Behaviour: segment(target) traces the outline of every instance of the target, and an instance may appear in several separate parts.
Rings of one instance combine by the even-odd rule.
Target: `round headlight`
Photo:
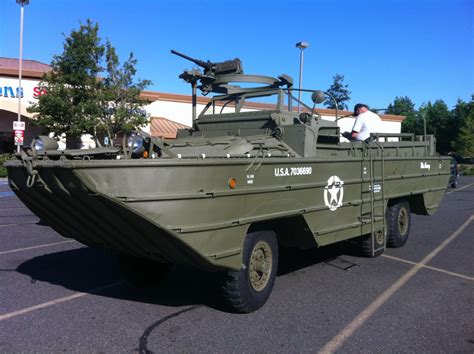
[[[44,145],[43,141],[39,139],[35,139],[32,144],[35,149],[39,151],[44,149]]]
[[[145,151],[144,144],[144,138],[141,136],[137,134],[133,134],[129,136],[127,143],[128,146],[131,150],[132,154],[141,154]]]
[[[33,140],[30,146],[39,151],[48,150],[57,150],[59,147],[58,143],[53,139],[47,136],[38,136],[33,139]]]

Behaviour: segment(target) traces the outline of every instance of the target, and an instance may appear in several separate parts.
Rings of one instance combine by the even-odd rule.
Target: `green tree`
[[[474,95],[471,96],[471,101],[467,103],[461,100],[458,101],[452,113],[455,118],[455,123],[459,128],[459,132],[456,137],[454,141],[452,142],[452,146],[459,155],[469,157],[474,157]]]
[[[387,114],[401,115],[406,117],[402,123],[401,132],[404,133],[413,133],[417,135],[423,134],[423,123],[415,108],[415,105],[411,99],[407,96],[403,97],[399,97],[397,96],[392,104],[389,105],[386,111]]]
[[[64,133],[67,135],[69,145],[71,148],[71,143],[83,134],[92,132],[95,125],[95,121],[101,110],[97,102],[101,83],[97,78],[102,69],[100,65],[100,61],[104,53],[104,46],[100,44],[98,33],[99,27],[88,20],[85,25],[81,25],[78,30],[72,30],[70,35],[65,40],[63,54],[54,56],[51,64],[52,70],[43,76],[41,86],[47,88],[47,94],[40,96],[38,102],[32,105],[28,111],[38,114],[35,123],[58,136]]]
[[[474,113],[474,95],[472,95],[470,102],[465,102],[459,98],[454,108],[450,111],[443,100],[437,100],[433,103],[429,102],[421,106],[417,112],[415,105],[409,97],[396,97],[393,104],[389,105],[386,113],[407,116],[402,125],[402,132],[407,133],[413,133],[417,135],[422,135],[424,131],[423,122],[423,116],[426,120],[427,128],[427,133],[435,135],[437,142],[437,149],[440,154],[447,154],[453,150],[464,156],[472,156],[472,152],[474,141],[473,127]]]
[[[452,116],[446,104],[443,100],[437,100],[433,103],[429,102],[421,106],[419,110],[420,114],[425,116],[427,128],[427,134],[432,134],[436,137],[437,145],[437,151],[441,154],[448,154],[451,150],[451,143],[454,139],[456,133],[452,126]]]
[[[350,96],[351,92],[348,89],[348,85],[343,83],[344,75],[336,74],[333,78],[333,83],[327,91],[336,101],[339,109],[348,109],[346,102],[350,100]],[[334,109],[336,108],[334,101],[329,97],[325,100],[324,104],[327,108]]]
[[[111,139],[115,137],[117,133],[127,131],[144,124],[146,115],[140,108],[147,102],[139,100],[139,92],[151,83],[147,81],[140,81],[136,84],[133,83],[136,62],[132,54],[122,67],[119,66],[119,61],[114,49],[108,41],[106,45],[101,43],[98,24],[87,20],[86,24],[80,25],[79,30],[73,29],[70,34],[65,40],[63,54],[54,56],[51,64],[52,68],[51,72],[45,74],[40,85],[46,88],[47,94],[40,96],[39,101],[30,107],[29,111],[36,114],[36,124],[43,127],[57,136],[66,133],[68,147],[78,147],[71,144],[77,143],[79,137],[84,134],[90,134],[99,142],[98,136],[108,135]],[[105,71],[102,65],[105,59],[107,67]]]
[[[131,52],[128,58],[121,67],[114,46],[113,48],[108,40],[106,46],[106,66],[107,76],[102,82],[102,110],[101,114],[98,118],[95,135],[106,135],[111,143],[119,135],[125,133],[142,126],[146,125],[148,118],[147,114],[143,107],[146,102],[139,97],[141,91],[152,83],[148,80],[138,80],[135,84],[132,78],[136,75],[136,70],[135,66],[137,61]]]
[[[452,120],[452,125],[453,123],[455,129],[458,131],[462,128],[466,120],[471,113],[474,106],[473,98],[471,98],[471,102],[466,102],[460,99],[458,99],[455,106],[454,107],[451,112]]]

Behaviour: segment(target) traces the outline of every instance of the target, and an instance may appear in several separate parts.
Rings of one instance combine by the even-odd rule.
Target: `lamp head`
[[[302,42],[304,41],[296,43],[296,47],[302,50],[304,50],[304,49],[309,47],[309,43],[307,42]]]

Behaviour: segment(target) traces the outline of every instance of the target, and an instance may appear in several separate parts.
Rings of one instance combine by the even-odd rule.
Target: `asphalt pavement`
[[[437,213],[431,217],[413,215],[410,238],[403,248],[387,250],[382,256],[370,259],[361,257],[349,242],[305,252],[287,250],[282,253],[279,272],[272,294],[266,305],[257,312],[243,315],[226,312],[213,275],[182,267],[175,267],[160,286],[142,289],[127,284],[119,272],[115,257],[104,251],[86,247],[75,241],[61,237],[29,211],[13,194],[4,180],[0,180],[0,352],[156,352],[204,352],[208,353],[249,352],[275,352],[454,353],[474,353],[474,177],[461,176],[458,188],[449,189]]]

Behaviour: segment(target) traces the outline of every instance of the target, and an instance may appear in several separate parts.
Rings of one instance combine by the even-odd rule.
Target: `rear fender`
[[[270,230],[275,231],[279,245],[283,247],[293,247],[301,249],[308,249],[317,247],[317,244],[313,235],[303,216],[296,216],[265,221],[252,224],[248,229],[247,234],[259,231]]]
[[[411,212],[418,215],[432,215],[436,212],[443,197],[445,192],[444,189],[440,191],[427,192],[425,193],[412,195],[401,198],[393,199],[389,201],[389,205],[393,205],[398,201],[405,200],[409,202],[410,206]]]

